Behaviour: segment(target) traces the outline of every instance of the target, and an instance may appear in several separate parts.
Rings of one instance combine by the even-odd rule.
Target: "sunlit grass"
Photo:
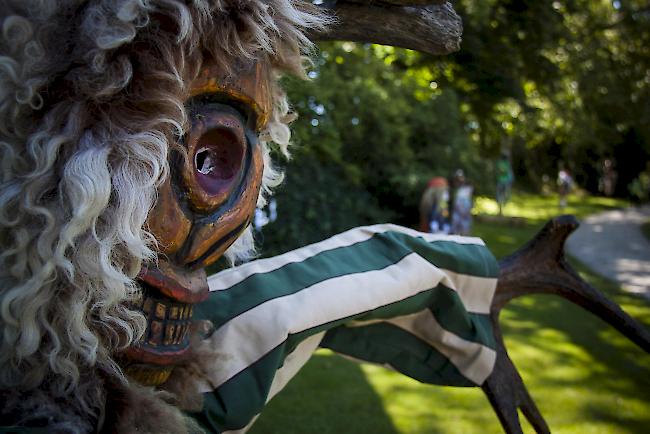
[[[514,301],[501,313],[501,322],[510,354],[553,433],[650,433],[650,357],[613,329],[583,310],[562,299],[551,296],[531,296]],[[276,433],[290,434],[327,433],[417,434],[434,433],[501,433],[502,429],[488,402],[479,388],[452,388],[428,386],[377,366],[354,363],[321,349],[281,395],[272,402],[252,430],[253,434]],[[558,214],[557,198],[516,195],[506,209],[506,216],[527,218],[527,224],[511,228],[506,220],[501,223],[476,223],[475,234],[482,236],[498,257],[509,254],[530,238],[546,219]],[[590,283],[608,294],[626,311],[650,327],[650,304],[641,298],[622,292],[614,283],[593,274],[576,262],[575,266]],[[572,197],[566,210],[583,217],[591,213],[625,205],[624,202],[604,198]],[[476,207],[489,213],[489,200],[479,199]],[[532,428],[524,422],[525,433],[533,433]]]
[[[579,218],[599,211],[624,207],[629,203],[620,199],[601,197],[595,197],[575,194],[568,197],[567,207],[559,208],[559,197],[555,195],[545,196],[519,193],[514,195],[504,208],[503,213],[504,217],[518,217],[536,221],[547,220],[555,216],[563,214],[572,214]],[[498,204],[493,198],[485,197],[476,197],[473,214],[498,215]]]
[[[502,257],[513,252],[529,239],[551,218],[565,214],[571,214],[580,219],[597,212],[629,206],[628,202],[619,199],[581,195],[569,195],[566,208],[560,209],[558,195],[543,196],[520,193],[513,195],[504,210],[504,219],[500,222],[483,222],[479,216],[483,215],[494,216],[498,214],[498,205],[494,199],[486,197],[476,197],[473,214],[477,216],[473,229],[473,235],[483,238],[494,254],[498,257]],[[524,223],[510,224],[507,217],[525,219]]]

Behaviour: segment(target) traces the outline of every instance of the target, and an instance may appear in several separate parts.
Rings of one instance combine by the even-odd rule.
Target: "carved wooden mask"
[[[255,209],[260,188],[263,170],[262,150],[258,141],[258,133],[267,123],[271,109],[270,74],[268,65],[257,63],[229,79],[213,64],[207,64],[192,84],[190,96],[186,103],[192,127],[181,143],[183,151],[173,151],[170,157],[171,177],[160,187],[158,201],[148,217],[148,228],[159,242],[159,256],[157,264],[145,264],[139,276],[145,296],[142,304],[136,307],[144,311],[148,319],[148,328],[143,339],[126,352],[126,372],[144,384],[158,384],[166,380],[174,364],[178,363],[189,349],[189,332],[193,304],[204,300],[208,294],[207,278],[204,268],[219,259],[249,224]]]
[[[183,274],[201,269],[217,260],[249,224],[257,202],[263,169],[262,153],[257,137],[258,130],[266,125],[271,107],[268,70],[259,62],[243,74],[228,80],[222,80],[223,74],[213,65],[208,65],[202,69],[200,76],[192,83],[191,96],[187,103],[192,125],[183,143],[188,155],[172,154],[172,175],[160,189],[158,202],[148,217],[149,228],[158,241],[161,255],[160,262],[174,268]],[[193,287],[186,294],[172,293],[167,295],[189,302],[197,302]]]

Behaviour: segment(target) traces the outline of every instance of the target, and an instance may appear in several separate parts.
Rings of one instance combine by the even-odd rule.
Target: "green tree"
[[[415,67],[418,53],[367,44],[363,45],[346,42],[323,44],[314,62],[309,81],[290,79],[284,83],[299,119],[293,126],[294,156],[286,166],[287,180],[277,194],[279,209],[278,224],[264,229],[265,252],[283,250],[275,247],[283,243],[289,248],[320,239],[338,231],[362,224],[391,221],[408,225],[416,225],[419,197],[427,181],[433,176],[446,176],[461,166],[479,186],[487,185],[482,181],[489,177],[490,166],[481,159],[476,144],[467,133],[456,92],[452,89],[440,89],[428,67]],[[300,228],[302,234],[291,235]]]
[[[643,197],[644,180],[650,175],[650,66],[650,8],[641,0],[460,0],[454,4],[464,21],[463,43],[460,52],[440,58],[396,48],[346,42],[322,44],[314,59],[309,81],[287,80],[285,85],[300,119],[294,125],[295,158],[287,164],[288,181],[279,193],[280,213],[278,224],[264,231],[265,239],[275,252],[320,239],[352,226],[389,219],[400,224],[415,225],[419,195],[430,176],[448,176],[457,168],[463,168],[479,193],[494,194],[493,162],[502,150],[510,150],[518,188],[539,189],[545,175],[554,180],[560,160],[570,169],[579,185],[596,192],[600,165],[605,158],[615,158],[619,175],[618,195],[628,195],[628,185],[637,197]],[[279,229],[284,224],[294,229]]]

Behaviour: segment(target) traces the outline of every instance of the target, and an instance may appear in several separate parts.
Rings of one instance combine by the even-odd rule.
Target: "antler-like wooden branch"
[[[462,22],[449,2],[437,0],[385,0],[379,1],[339,0],[334,2],[327,2],[320,6],[331,11],[336,18],[336,23],[321,31],[315,31],[309,36],[314,40],[343,40],[361,42],[369,42],[402,47],[437,55],[447,54],[459,50],[462,32]]]
[[[618,305],[580,278],[564,258],[564,244],[569,235],[579,226],[574,216],[561,216],[552,220],[530,241],[514,254],[500,261],[501,272],[497,292],[492,306],[492,310],[500,310],[510,299],[523,295],[535,293],[556,294],[572,302],[589,311],[609,324],[646,351],[650,353],[650,334],[640,324],[621,309]]]
[[[501,310],[506,303],[514,298],[527,294],[544,293],[558,295],[582,307],[605,321],[647,352],[650,352],[650,333],[642,326],[603,294],[582,280],[564,258],[564,244],[567,238],[579,225],[574,216],[562,216],[549,221],[537,235],[523,247],[512,255],[500,261],[500,276],[490,315],[497,346],[497,358],[494,371],[482,386],[506,433],[511,434],[518,434],[522,433],[517,410],[520,409],[538,433],[550,433],[549,428],[528,392],[516,368],[508,355],[501,332],[498,317]]]
[[[448,0],[343,0],[351,3],[368,4],[387,4],[401,6],[417,6],[438,5],[443,4],[448,2]]]

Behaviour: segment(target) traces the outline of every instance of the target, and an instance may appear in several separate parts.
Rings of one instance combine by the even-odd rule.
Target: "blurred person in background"
[[[604,196],[611,197],[614,193],[618,174],[614,168],[613,160],[609,159],[604,159],[601,170],[601,176],[599,180],[599,190]]]
[[[563,163],[560,163],[559,168],[557,182],[558,186],[559,200],[559,207],[562,209],[566,207],[567,203],[567,197],[571,190],[573,185],[573,180],[571,176],[569,171],[564,167]]]
[[[512,185],[514,180],[514,176],[508,154],[506,152],[502,152],[501,157],[497,160],[495,169],[497,181],[496,192],[496,198],[499,208],[499,215],[503,215],[503,209],[510,198]]]
[[[421,197],[419,209],[420,213],[420,225],[419,230],[423,232],[438,233],[449,233],[450,229],[449,216],[449,192],[447,180],[443,177],[433,177],[429,182]]]
[[[471,229],[472,221],[471,210],[473,206],[473,188],[466,180],[465,175],[462,169],[457,169],[454,175],[452,187],[454,191],[452,206],[451,233],[461,235],[469,235]]]

